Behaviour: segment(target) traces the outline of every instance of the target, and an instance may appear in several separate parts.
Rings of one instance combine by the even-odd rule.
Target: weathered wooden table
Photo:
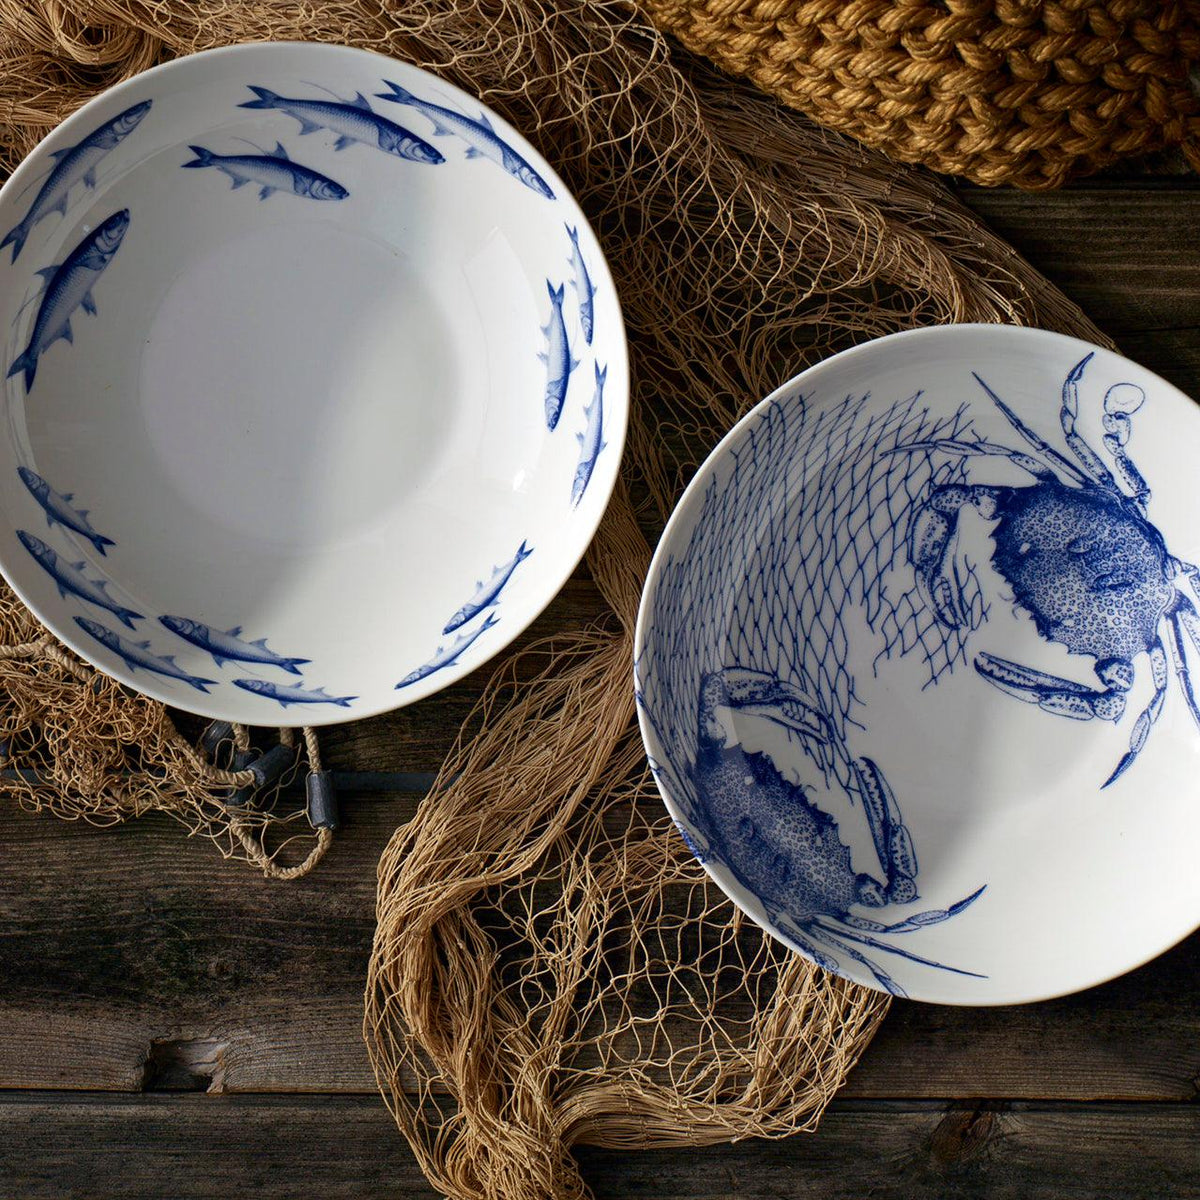
[[[376,1093],[360,1034],[362,986],[372,930],[375,863],[391,831],[411,814],[475,693],[470,681],[410,710],[326,735],[323,745],[342,778],[345,829],[315,876],[295,884],[270,884],[159,818],[104,832],[0,807],[0,1089],[0,1197],[357,1197],[433,1195]],[[966,1010],[898,1003],[816,1135],[693,1151],[580,1154],[597,1197],[1021,1197],[1200,1197],[1200,934],[1148,966],[1116,982],[1061,1001],[1008,1009]],[[1128,354],[1200,397],[1200,180],[1169,174],[1090,182],[1052,195],[965,191],[968,203],[1088,311]],[[540,633],[588,620],[600,607],[586,576],[577,575],[538,625]]]

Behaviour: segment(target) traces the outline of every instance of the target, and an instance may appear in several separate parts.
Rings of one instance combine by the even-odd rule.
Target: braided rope
[[[690,49],[710,57],[728,72],[744,76],[819,122],[898,158],[985,184],[1043,188],[1059,186],[1070,176],[1096,171],[1122,157],[1180,146],[1193,167],[1200,167],[1200,93],[1188,76],[1200,59],[1200,2],[1193,0],[808,0],[637,0],[648,16]]]

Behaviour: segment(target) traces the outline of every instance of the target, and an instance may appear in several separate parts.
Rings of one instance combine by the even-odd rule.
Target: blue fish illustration
[[[456,662],[467,649],[486,631],[499,623],[494,613],[489,613],[485,621],[472,632],[461,634],[447,646],[439,647],[435,654],[429,661],[408,674],[395,685],[396,690],[406,687]]]
[[[541,329],[547,340],[547,348],[537,356],[547,365],[547,381],[545,393],[545,416],[548,429],[554,431],[560,418],[567,391],[570,374],[580,363],[572,357],[563,315],[564,285],[560,285],[557,289],[547,279],[547,287],[551,303],[551,312],[548,324]]]
[[[150,651],[150,641],[132,643],[98,622],[82,617],[74,617],[75,622],[87,633],[123,660],[130,670],[143,669],[184,682],[208,695],[208,687],[216,686],[217,681],[191,675],[178,666],[171,655],[156,655]]]
[[[567,225],[566,229],[572,245],[571,262],[574,275],[573,284],[577,294],[581,321],[586,341],[590,346],[592,342],[594,326],[594,301],[595,289],[592,283],[579,247],[578,229]]]
[[[477,121],[452,110],[420,99],[398,84],[385,79],[384,83],[391,90],[387,93],[376,93],[377,98],[412,107],[427,117],[433,124],[436,135],[454,134],[468,144],[466,158],[485,157],[500,165],[504,170],[541,196],[551,200],[555,199],[553,191],[526,159],[496,134],[486,114],[482,113]]]
[[[250,662],[279,667],[295,676],[301,674],[298,666],[312,661],[305,658],[287,658],[268,649],[265,638],[249,641],[241,640],[242,626],[236,626],[224,632],[215,630],[204,623],[176,616],[160,616],[160,623],[178,636],[211,654],[217,666],[222,667],[228,661]]]
[[[121,605],[106,593],[107,581],[88,579],[84,572],[86,564],[82,561],[72,564],[65,563],[54,550],[35,536],[23,530],[17,530],[17,535],[23,546],[56,583],[59,593],[64,599],[70,593],[112,613],[129,629],[134,629],[133,621],[144,619],[142,614]]]
[[[276,684],[272,682],[254,679],[236,679],[232,682],[237,688],[277,701],[285,708],[292,704],[331,704],[346,708],[358,696],[333,696],[327,693],[323,687],[309,690],[294,686]]]
[[[85,312],[95,314],[96,308],[91,289],[118,250],[130,223],[129,209],[124,209],[110,216],[73,249],[61,265],[44,268],[38,273],[47,279],[47,284],[28,345],[9,368],[8,377],[23,371],[26,393],[32,388],[40,355],[56,340],[63,338],[69,342],[74,341],[69,318],[81,304]]]
[[[0,243],[0,248],[12,244],[13,250],[11,262],[15,262],[33,226],[52,212],[66,213],[69,191],[80,180],[88,189],[95,186],[95,170],[97,163],[137,127],[150,109],[153,101],[146,100],[127,109],[89,134],[74,145],[51,153],[56,164],[43,183],[24,218],[8,232]]]
[[[603,392],[608,368],[601,368],[597,362],[594,366],[595,378],[595,389],[591,403],[583,409],[586,420],[584,432],[576,435],[581,444],[579,461],[574,478],[572,490],[572,506],[577,506],[581,501],[590,481],[597,459],[607,445],[603,440]]]
[[[282,143],[277,143],[273,154],[247,155],[220,155],[198,145],[188,146],[196,158],[183,164],[184,168],[215,168],[230,177],[234,190],[249,182],[260,184],[259,199],[265,200],[278,190],[315,200],[334,201],[345,199],[349,194],[347,189],[332,179],[314,170],[291,161]]]
[[[361,92],[348,102],[283,97],[266,88],[247,85],[257,98],[243,103],[239,107],[250,109],[279,109],[299,121],[301,136],[323,128],[338,134],[334,149],[339,151],[356,142],[375,147],[389,154],[411,161],[432,164],[444,163],[444,156],[434,147],[407,129],[375,113]]]
[[[101,555],[106,555],[106,547],[116,544],[113,540],[97,533],[88,520],[88,511],[72,508],[73,494],[59,494],[42,477],[32,470],[23,466],[18,468],[19,476],[34,497],[45,511],[48,525],[52,527],[56,522],[78,533],[90,541]]]
[[[518,566],[533,553],[533,549],[527,547],[527,542],[523,541],[513,557],[505,563],[494,568],[489,579],[477,583],[475,592],[465,605],[458,610],[443,629],[443,634],[449,634],[466,623],[485,609],[493,607],[499,603],[499,596]]]

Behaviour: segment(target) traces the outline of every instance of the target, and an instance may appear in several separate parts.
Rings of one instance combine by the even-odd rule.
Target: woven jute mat
[[[686,852],[653,789],[636,729],[631,680],[632,630],[651,543],[700,458],[742,412],[784,380],[828,353],[893,329],[958,320],[1027,322],[1103,340],[1082,314],[962,209],[940,185],[817,127],[675,46],[628,4],[609,0],[344,0],[302,7],[261,1],[196,5],[182,0],[0,0],[0,152],[10,165],[68,111],[102,88],[169,56],[246,39],[347,41],[417,63],[477,94],[528,133],[568,182],[594,223],[619,287],[631,343],[634,389],[623,476],[586,562],[610,612],[592,627],[528,647],[502,660],[416,818],[396,832],[379,865],[378,922],[366,991],[365,1038],[384,1098],[434,1186],[451,1196],[510,1200],[586,1195],[571,1147],[689,1145],[810,1130],[883,1017],[886,1001],[788,952],[737,915]],[[72,816],[110,808],[114,819],[159,803],[187,819],[220,821],[161,707],[85,677],[12,604],[0,608],[0,643],[28,649],[1,655],[11,754],[71,783],[70,805],[5,775],[0,788]]]
[[[645,14],[688,46],[830,127],[852,135],[898,159],[985,183],[1037,188],[1058,186],[1071,176],[1096,171],[1122,158],[1180,146],[1193,168],[1200,166],[1200,91],[1192,74],[1200,60],[1200,3],[1191,0],[717,0],[638,0]]]

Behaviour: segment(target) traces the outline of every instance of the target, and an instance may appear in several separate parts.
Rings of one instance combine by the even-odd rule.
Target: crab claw
[[[953,493],[966,492],[966,488],[941,488],[936,491],[928,503],[916,513],[909,531],[909,556],[914,569],[919,590],[942,624],[951,628],[961,628],[966,622],[960,591],[952,577],[950,547],[957,524],[957,512],[967,498]]]
[[[987,653],[980,653],[974,663],[977,672],[999,689],[1023,701],[1037,705],[1045,711],[1079,720],[1101,719],[1117,722],[1124,712],[1126,695],[1132,682],[1129,664],[1122,660],[1113,659],[1100,662],[1095,669],[1106,688],[1098,689],[1045,673]]]
[[[912,841],[890,786],[877,765],[866,757],[856,760],[855,771],[877,855],[886,874],[886,883],[882,884],[868,875],[860,875],[856,882],[859,902],[874,908],[894,903],[908,903],[918,898],[916,882],[918,866]]]
[[[706,676],[702,684],[700,722],[702,730],[713,741],[724,742],[724,731],[716,717],[717,708],[724,707],[761,716],[771,720],[803,736],[827,743],[831,737],[828,719],[813,699],[798,688],[767,673],[745,668],[726,668]]]

